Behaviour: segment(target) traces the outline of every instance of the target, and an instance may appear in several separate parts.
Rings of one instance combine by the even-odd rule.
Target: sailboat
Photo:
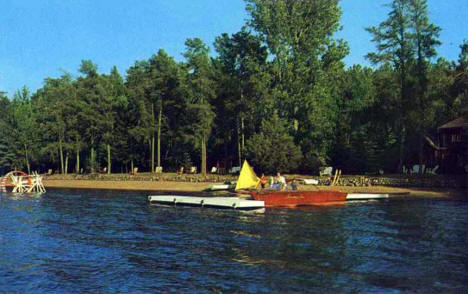
[[[260,180],[255,173],[252,167],[248,163],[245,159],[236,186],[236,191],[240,191],[247,190],[248,192],[254,200],[264,201],[266,207],[290,207],[325,204],[341,203],[347,200],[347,193],[336,191],[323,191],[319,190],[313,191],[287,190],[277,190],[267,189],[257,190]]]

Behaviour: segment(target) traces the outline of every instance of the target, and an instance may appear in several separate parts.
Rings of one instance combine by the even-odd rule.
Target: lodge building
[[[450,173],[459,173],[468,172],[468,114],[455,119],[439,127],[437,130],[438,145],[439,147],[435,154],[444,171]]]

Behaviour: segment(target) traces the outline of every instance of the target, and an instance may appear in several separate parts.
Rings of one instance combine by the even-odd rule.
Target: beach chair
[[[436,175],[436,172],[439,167],[439,165],[436,165],[435,167],[431,169],[432,168],[427,168],[426,171],[427,175],[428,174]]]
[[[332,176],[332,174],[333,168],[329,166],[328,167],[324,167],[319,173],[320,176]]]
[[[229,171],[230,174],[235,174],[240,173],[241,167],[239,166],[234,166],[236,167],[232,167]]]
[[[319,183],[319,181],[315,179],[302,179],[303,184],[306,185],[318,185]]]

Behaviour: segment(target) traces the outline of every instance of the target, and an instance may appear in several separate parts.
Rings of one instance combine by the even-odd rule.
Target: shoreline
[[[199,193],[206,192],[205,189],[216,183],[208,182],[187,182],[165,181],[124,181],[100,180],[44,179],[43,183],[46,188],[61,188],[84,189],[129,190],[141,191],[170,192]],[[459,200],[467,198],[467,194],[465,189],[441,188],[409,188],[399,187],[377,186],[356,187],[350,186],[323,186],[299,185],[299,189],[311,191],[316,190],[337,190],[348,193],[382,193],[389,194],[393,197],[403,198],[430,198],[455,199]],[[219,192],[227,192],[225,191],[216,191]]]

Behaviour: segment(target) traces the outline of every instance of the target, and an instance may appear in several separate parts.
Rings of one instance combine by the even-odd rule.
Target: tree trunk
[[[61,174],[65,174],[64,169],[64,160],[63,151],[62,140],[60,139],[58,143],[59,143],[59,147],[60,163],[60,170]]]
[[[151,144],[150,142],[151,148],[151,173],[154,173],[155,154],[155,137],[154,133],[155,121],[154,107],[154,103],[152,103],[151,112],[152,110],[152,119],[151,138]]]
[[[405,106],[406,108],[406,101],[407,94],[406,96],[407,91],[406,82],[407,80],[406,63],[404,59],[400,57],[400,63],[401,67],[400,72],[400,87],[399,116],[400,130],[401,130],[400,134],[399,151],[399,158],[398,173],[401,173],[404,162],[404,155],[406,131],[405,121],[406,115],[402,112],[406,111]],[[404,32],[400,31],[400,35],[404,37]]]
[[[241,157],[243,156],[243,153],[245,149],[245,137],[244,126],[245,128],[244,122],[244,118],[242,114],[241,117]],[[241,166],[242,160],[242,158],[241,158],[239,166]]]
[[[80,155],[79,150],[76,150],[76,166],[75,170],[76,174],[79,174],[80,172]]]
[[[91,147],[90,164],[91,169],[91,173],[95,173],[95,152],[94,147],[95,146]]]
[[[107,163],[108,161],[107,168],[107,174],[111,174],[111,148],[110,144],[107,144]]]
[[[154,173],[155,169],[155,137],[153,134],[151,141],[151,172]]]
[[[400,138],[399,147],[399,160],[398,173],[401,173],[404,162],[404,153],[405,148],[404,148],[406,133],[406,129],[404,125],[402,125],[401,128]]]
[[[64,174],[67,174],[68,172],[68,164],[69,156],[68,151],[65,157],[64,170]]]
[[[238,158],[238,166],[241,166],[242,162],[242,158],[241,143],[240,135],[239,118],[237,121],[237,140]]]
[[[201,162],[201,172],[203,176],[206,176],[206,168],[207,162],[206,164],[207,159],[206,150],[206,141],[205,134],[203,134],[201,141],[201,151],[202,155]]]
[[[158,118],[157,140],[157,165],[158,167],[161,166],[161,136],[162,118],[162,102],[160,98],[160,104]]]
[[[25,150],[25,154],[27,169],[29,175],[31,173],[30,166],[28,151],[27,147],[28,146],[24,145]]]

